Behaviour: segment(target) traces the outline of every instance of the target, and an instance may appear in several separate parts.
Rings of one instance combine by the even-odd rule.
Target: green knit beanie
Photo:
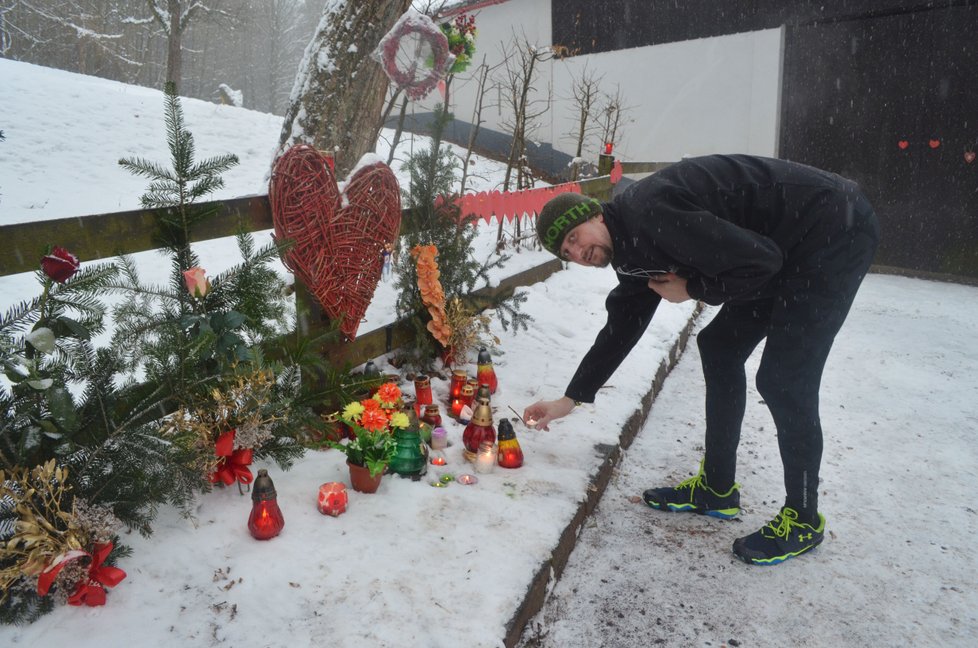
[[[576,193],[562,193],[549,200],[538,215],[536,224],[538,237],[543,247],[556,256],[560,257],[560,249],[564,239],[568,232],[593,216],[601,213],[601,204],[595,199]]]

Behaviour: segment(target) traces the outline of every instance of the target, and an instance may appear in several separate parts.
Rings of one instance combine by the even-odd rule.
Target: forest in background
[[[284,115],[299,63],[321,18],[325,0],[103,0],[0,0],[0,57],[160,89],[172,74],[181,95],[209,101],[234,103],[244,108]],[[174,44],[179,49],[177,70],[171,69]],[[222,95],[222,85],[232,92]]]

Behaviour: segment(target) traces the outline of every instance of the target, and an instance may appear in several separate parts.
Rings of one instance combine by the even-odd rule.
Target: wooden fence
[[[37,271],[45,246],[59,243],[85,262],[146,251],[158,247],[154,240],[158,214],[167,210],[136,210],[95,215],[82,216],[0,226],[0,276]],[[217,208],[216,216],[194,226],[193,241],[197,242],[236,235],[240,231],[254,232],[273,228],[270,204],[265,194],[209,203]],[[394,322],[359,336],[354,342],[333,344],[321,350],[336,364],[347,362],[356,365],[403,345],[412,333],[406,322]],[[563,266],[555,259],[507,278],[496,287],[479,290],[476,296],[495,296],[511,292],[516,288],[541,281]],[[608,199],[613,188],[607,175],[580,182],[583,192],[600,199]],[[297,285],[297,300],[325,325],[318,304]],[[303,332],[311,336],[319,331],[311,330]]]

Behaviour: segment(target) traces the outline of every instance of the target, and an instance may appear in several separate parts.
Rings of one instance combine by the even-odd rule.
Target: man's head
[[[548,201],[537,218],[537,233],[543,247],[556,256],[565,260],[572,261],[585,265],[604,266],[610,261],[612,251],[610,237],[604,222],[600,203],[592,198],[573,193],[562,193]]]

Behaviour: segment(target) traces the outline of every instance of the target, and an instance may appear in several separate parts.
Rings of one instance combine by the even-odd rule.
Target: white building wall
[[[550,142],[555,149],[573,155],[575,120],[571,88],[585,66],[603,78],[600,86],[611,94],[619,84],[629,111],[614,150],[618,159],[640,161],[675,161],[683,156],[725,152],[777,155],[783,44],[783,28],[552,60],[542,66],[535,87],[534,100],[551,100],[551,109],[540,120],[533,139]],[[544,48],[553,44],[550,18],[551,0],[512,0],[474,10],[477,28],[477,52],[473,66],[453,81],[450,100],[457,119],[471,122],[475,96],[475,83],[470,78],[485,55],[488,65],[498,65],[512,46],[514,35]],[[499,105],[499,92],[491,92],[482,116],[485,128],[508,133],[506,105]],[[595,139],[586,144],[584,157],[595,162],[602,144]],[[435,93],[414,110],[427,111],[440,98]],[[495,75],[502,80],[506,72],[500,67]]]

